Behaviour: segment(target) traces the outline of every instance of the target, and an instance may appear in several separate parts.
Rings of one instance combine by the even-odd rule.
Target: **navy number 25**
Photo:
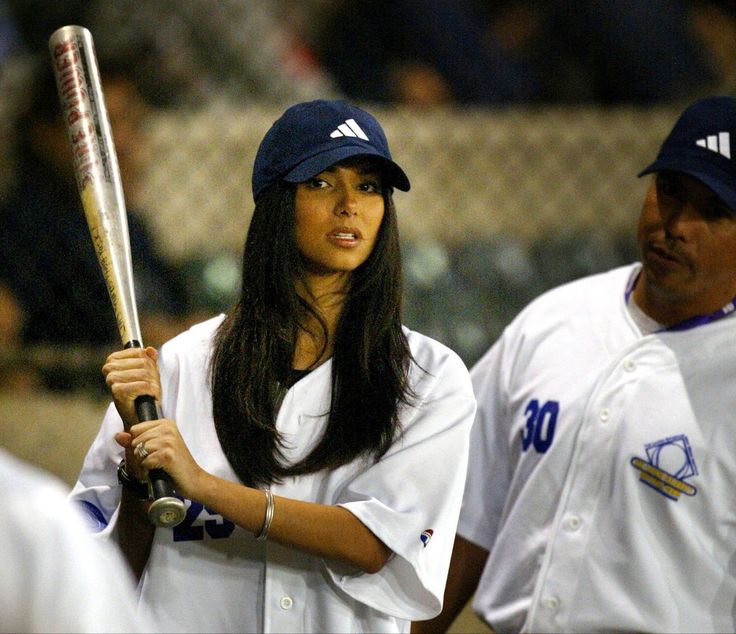
[[[199,503],[191,502],[183,522],[173,528],[173,538],[175,542],[184,541],[201,541],[205,539],[205,532],[211,539],[221,539],[229,537],[235,528],[235,524],[232,522],[223,518],[219,515]],[[198,525],[194,523],[199,519],[201,515],[205,516],[203,523]]]
[[[532,399],[528,404],[525,410],[526,425],[522,433],[522,450],[527,451],[532,444],[537,453],[545,453],[551,445],[554,437],[559,410],[559,403],[555,401],[546,401],[540,406],[538,399]]]

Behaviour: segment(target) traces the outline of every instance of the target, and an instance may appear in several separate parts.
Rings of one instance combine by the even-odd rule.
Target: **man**
[[[132,575],[117,550],[90,537],[82,519],[66,499],[66,492],[61,482],[30,465],[18,460],[0,447],[0,490],[4,507],[0,519],[0,530],[3,537],[3,573],[0,577],[0,632],[143,632],[160,631],[152,616],[140,617],[136,611],[137,599]]]
[[[736,287],[736,98],[711,96],[686,108],[662,146],[656,161],[639,174],[653,174],[637,228],[642,262],[579,280],[544,294],[522,312],[472,371],[479,408],[473,430],[468,479],[442,615],[433,621],[414,624],[414,631],[443,631],[475,591],[474,611],[496,631],[734,631],[736,627],[736,555],[734,485],[736,481],[736,319],[733,315]]]

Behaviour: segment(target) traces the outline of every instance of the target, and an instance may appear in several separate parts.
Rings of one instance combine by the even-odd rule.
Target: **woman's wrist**
[[[118,481],[124,489],[133,494],[137,499],[144,500],[149,499],[149,488],[147,483],[142,481],[138,478],[129,472],[127,460],[123,458],[118,465],[117,472]]]
[[[128,475],[140,481],[145,481],[139,464],[140,458],[135,452],[134,447],[128,447],[125,451],[125,455],[124,459],[126,464],[126,471]]]

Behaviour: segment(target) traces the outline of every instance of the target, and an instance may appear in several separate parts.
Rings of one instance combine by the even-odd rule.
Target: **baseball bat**
[[[120,335],[125,348],[143,347],[136,305],[126,208],[115,148],[101,84],[94,43],[90,32],[85,27],[70,25],[56,30],[49,39],[49,47],[66,129],[72,150],[74,170],[86,219],[115,314]],[[159,468],[149,472],[152,501],[147,516],[154,525],[164,527],[175,526],[183,520],[185,514],[184,501],[174,496],[172,482],[168,474]],[[136,399],[135,406],[139,421],[160,419],[153,396],[141,396]]]

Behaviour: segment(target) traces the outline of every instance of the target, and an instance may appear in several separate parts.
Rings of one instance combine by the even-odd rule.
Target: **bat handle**
[[[149,473],[153,497],[153,501],[149,507],[148,514],[149,521],[157,527],[174,527],[183,521],[186,513],[184,502],[173,494],[173,484],[169,475],[163,469],[151,469]],[[135,403],[136,412],[140,422],[159,419],[154,398],[149,395],[143,395],[136,398]]]

